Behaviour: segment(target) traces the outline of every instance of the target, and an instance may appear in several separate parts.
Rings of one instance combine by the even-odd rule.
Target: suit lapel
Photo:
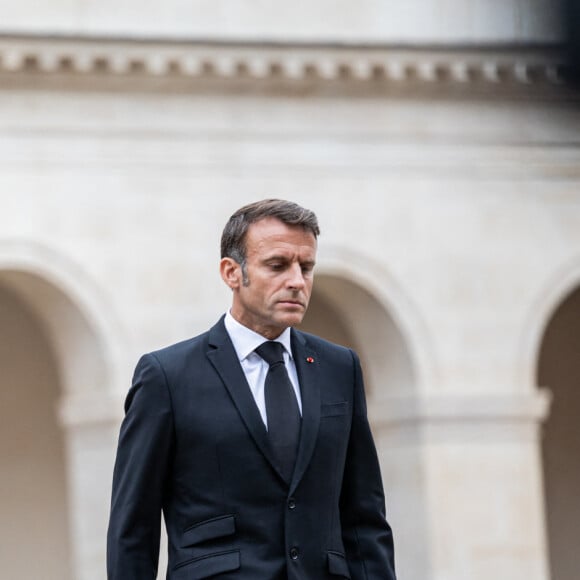
[[[300,384],[302,404],[302,423],[300,443],[290,491],[292,493],[303,476],[312,456],[317,439],[320,421],[320,370],[317,352],[310,348],[302,333],[292,330],[292,344],[293,356]]]
[[[209,332],[209,343],[210,347],[207,353],[207,357],[221,378],[250,434],[258,447],[281,477],[282,476],[276,466],[269,443],[267,432],[234,349],[233,345],[225,328],[222,318]]]

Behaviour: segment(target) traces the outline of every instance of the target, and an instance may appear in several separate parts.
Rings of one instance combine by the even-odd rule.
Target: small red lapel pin
[[[307,357],[306,360],[308,363],[312,363],[314,362],[314,358],[312,357]]]

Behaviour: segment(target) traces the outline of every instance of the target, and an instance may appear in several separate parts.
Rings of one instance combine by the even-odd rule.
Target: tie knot
[[[263,343],[255,349],[255,352],[262,358],[271,366],[277,363],[284,363],[284,356],[283,358],[284,347],[281,343],[274,341],[268,341]]]

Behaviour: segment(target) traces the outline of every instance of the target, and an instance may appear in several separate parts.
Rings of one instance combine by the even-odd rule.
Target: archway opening
[[[411,394],[416,388],[416,379],[413,364],[407,343],[399,327],[387,309],[367,289],[344,277],[322,274],[317,277],[309,308],[302,325],[301,329],[356,350],[360,357],[365,373],[365,381],[368,399],[380,399],[389,396]]]
[[[3,570],[10,577],[34,576],[49,579],[96,580],[102,578],[114,445],[118,421],[117,412],[111,408],[111,379],[117,376],[115,363],[123,353],[103,330],[110,331],[104,305],[80,271],[61,257],[34,245],[8,244],[0,249],[0,337],[3,349],[0,380],[0,426],[2,438],[0,457],[4,482],[0,480],[0,540],[9,557],[2,560]],[[11,575],[4,566],[7,558],[15,572]],[[20,492],[23,501],[11,500]]]
[[[577,498],[580,484],[580,397],[580,287],[562,301],[549,321],[542,339],[537,370],[537,379],[540,386],[549,388],[553,395],[551,414],[544,427],[542,445],[548,542],[552,580],[569,580],[577,576],[577,540],[580,535],[580,503]]]
[[[16,293],[0,284],[0,425],[0,462],[2,469],[0,480],[0,544],[5,555],[2,559],[2,574],[8,578],[36,577],[48,580],[67,580],[71,577],[70,548],[69,541],[67,484],[64,437],[57,418],[57,408],[62,389],[57,361],[40,319]]]

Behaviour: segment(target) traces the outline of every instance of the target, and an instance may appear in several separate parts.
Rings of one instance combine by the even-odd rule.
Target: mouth
[[[295,300],[280,300],[278,303],[284,306],[297,308],[295,307],[303,308],[305,307],[303,302]]]

